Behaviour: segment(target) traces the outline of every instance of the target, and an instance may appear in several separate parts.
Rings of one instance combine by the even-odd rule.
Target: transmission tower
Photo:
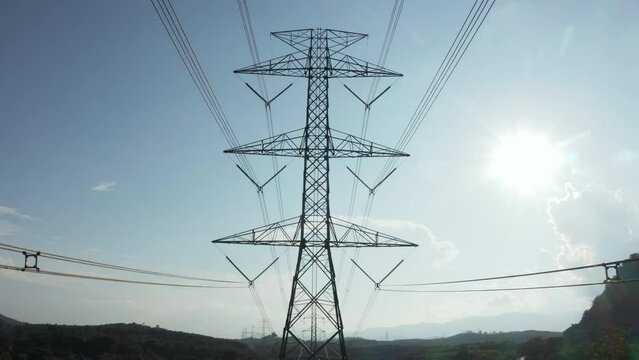
[[[365,34],[327,29],[302,29],[271,33],[277,38],[294,48],[295,52],[237,70],[234,73],[299,77],[307,78],[306,127],[226,150],[225,153],[297,157],[304,158],[302,213],[298,216],[212,241],[216,243],[299,247],[297,261],[278,359],[348,359],[344,338],[342,317],[339,305],[331,247],[400,247],[417,245],[401,239],[331,216],[329,201],[329,158],[388,157],[408,156],[408,154],[332,129],[329,125],[329,78],[397,77],[401,74],[342,53],[344,49],[365,38]],[[305,318],[310,318],[310,331],[303,324]],[[326,319],[322,330],[318,325],[318,319]]]

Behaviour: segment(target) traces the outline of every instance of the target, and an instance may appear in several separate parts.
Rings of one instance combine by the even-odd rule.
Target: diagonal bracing
[[[383,247],[416,246],[412,243],[362,226],[332,217],[330,211],[330,158],[369,157],[400,157],[408,154],[361,138],[334,130],[329,125],[329,90],[329,78],[395,77],[401,74],[342,53],[345,48],[365,38],[365,34],[328,29],[303,29],[290,31],[276,32],[271,34],[295,49],[293,53],[236,70],[235,73],[300,77],[307,78],[307,96],[306,119],[304,128],[247,144],[233,147],[225,152],[233,154],[302,157],[304,162],[302,212],[299,216],[215,240],[214,243],[283,246],[294,246],[298,248],[297,261],[278,359],[348,359],[344,338],[344,330],[337,292],[332,254],[332,247]],[[325,328],[320,328],[319,323],[323,320]]]

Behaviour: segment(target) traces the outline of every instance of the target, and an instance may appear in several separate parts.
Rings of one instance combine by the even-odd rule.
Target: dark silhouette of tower
[[[227,153],[296,157],[304,158],[302,212],[300,216],[260,227],[212,241],[216,243],[299,247],[296,268],[292,283],[289,305],[278,359],[347,359],[342,319],[339,305],[331,247],[383,247],[416,246],[412,243],[331,216],[329,198],[329,159],[337,158],[409,156],[408,154],[332,129],[329,125],[329,78],[387,77],[403,76],[398,73],[353,57],[342,52],[346,48],[365,38],[365,34],[327,29],[304,29],[271,33],[277,38],[294,48],[295,52],[240,69],[235,73],[300,77],[307,78],[306,127],[226,150]],[[307,317],[310,321],[310,331],[302,323]],[[318,325],[318,319],[323,319],[322,329]]]

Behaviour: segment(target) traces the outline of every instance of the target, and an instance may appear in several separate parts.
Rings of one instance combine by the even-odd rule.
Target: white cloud
[[[1,219],[0,220],[0,237],[12,235],[19,231],[19,227],[8,221]]]
[[[626,164],[639,160],[639,152],[631,150],[621,150],[616,153],[613,157],[614,161],[622,164]]]
[[[18,211],[17,209],[9,207],[4,206],[0,206],[0,215],[7,215],[17,217],[22,219],[31,220],[35,220],[35,218],[29,215],[24,214]]]
[[[564,31],[561,44],[559,50],[559,56],[561,57],[565,56],[568,48],[573,38],[574,34],[575,27],[573,26],[568,26]]]
[[[556,259],[561,266],[570,266],[601,261],[608,261],[625,258],[632,253],[639,251],[639,208],[633,203],[624,198],[620,192],[612,191],[601,185],[591,184],[580,191],[570,184],[566,184],[564,197],[549,200],[547,209],[549,221],[555,234],[561,243]]]
[[[20,212],[15,208],[4,206],[0,206],[0,236],[7,236],[12,235],[20,231],[20,227],[12,222],[5,218],[16,218],[24,220],[40,221],[34,217]]]
[[[91,188],[91,190],[98,192],[106,192],[114,190],[114,188],[117,183],[114,181],[104,181]]]
[[[458,251],[455,245],[449,241],[438,239],[427,225],[406,220],[392,219],[381,219],[369,218],[367,226],[411,242],[417,243],[423,253],[432,261],[427,261],[435,268],[439,268],[454,261],[458,255]]]

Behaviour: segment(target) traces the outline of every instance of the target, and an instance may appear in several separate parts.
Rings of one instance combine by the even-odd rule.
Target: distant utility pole
[[[237,70],[234,73],[299,77],[307,78],[307,95],[306,122],[304,128],[229,149],[225,153],[296,157],[304,158],[302,212],[299,216],[212,241],[216,243],[299,247],[297,261],[278,359],[348,359],[344,338],[342,317],[339,305],[331,247],[397,247],[418,245],[331,216],[329,201],[329,158],[386,157],[408,156],[408,154],[329,128],[329,78],[393,77],[402,76],[398,73],[353,57],[341,51],[365,38],[365,34],[327,29],[302,29],[271,33],[277,38],[294,48],[295,52]],[[311,316],[311,327],[307,337],[303,327],[303,318]],[[326,318],[329,329],[325,333],[318,326],[317,318]]]

